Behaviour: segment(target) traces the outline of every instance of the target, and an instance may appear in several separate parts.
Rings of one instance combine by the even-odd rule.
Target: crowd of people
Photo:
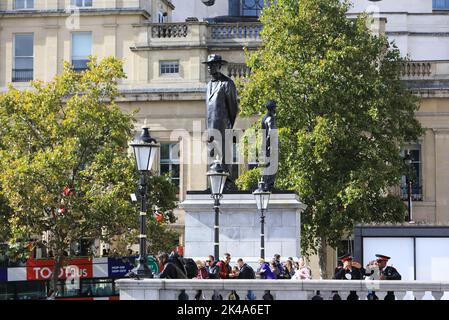
[[[161,268],[160,278],[182,279],[183,278],[210,279],[285,279],[307,280],[312,278],[311,268],[306,265],[306,260],[302,257],[296,261],[290,256],[286,261],[282,262],[279,254],[275,254],[273,258],[269,262],[259,258],[259,267],[255,270],[241,258],[237,259],[236,265],[231,266],[231,255],[226,252],[221,260],[215,259],[214,255],[209,255],[205,261],[200,260],[194,261],[191,259],[179,257],[175,252],[169,255],[166,253],[159,253],[158,258]]]

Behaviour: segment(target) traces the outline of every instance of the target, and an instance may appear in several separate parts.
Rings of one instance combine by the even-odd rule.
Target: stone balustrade
[[[411,61],[404,64],[403,67],[402,73],[402,77],[409,78],[419,78],[428,77],[432,75],[432,63],[427,61]]]
[[[152,24],[151,27],[151,37],[154,38],[183,38],[187,37],[188,31],[188,25],[184,23],[162,23],[158,24]]]
[[[366,300],[369,291],[373,291],[380,300],[384,299],[388,291],[394,291],[396,300],[449,300],[449,281],[390,281],[368,280],[307,280],[303,281],[297,280],[205,280],[189,279],[185,280],[165,279],[120,279],[115,283],[119,290],[121,300],[178,300],[181,293],[187,294],[189,300],[195,300],[195,297],[199,297],[203,300],[212,300],[213,295],[220,295],[226,301],[231,292],[235,291],[241,300],[245,300],[248,294],[255,296],[255,300],[262,300],[267,299],[269,293],[274,300],[309,300],[318,296],[325,300],[332,299],[336,290],[341,299],[345,300],[351,291],[355,291],[360,300]]]
[[[237,47],[249,46],[250,47],[256,47],[261,44],[260,33],[262,29],[262,24],[258,23],[239,23],[211,24],[207,22],[190,21],[179,23],[144,23],[133,25],[135,32],[135,43],[131,50],[149,50],[156,48],[162,48],[166,49],[173,48],[182,48],[197,47],[204,48]]]
[[[249,76],[251,72],[251,69],[244,63],[229,63],[227,66],[227,72],[228,76],[234,79],[239,78],[244,78]]]
[[[262,24],[258,23],[223,23],[221,24],[214,24],[209,26],[210,32],[210,38],[217,40],[239,39],[256,40],[260,40],[260,33],[263,28]]]

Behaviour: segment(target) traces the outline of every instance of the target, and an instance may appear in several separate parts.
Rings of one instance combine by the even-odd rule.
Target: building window
[[[71,5],[78,7],[92,7],[92,4],[93,0],[71,0]]]
[[[179,74],[179,61],[161,61],[160,64],[160,75],[173,74]]]
[[[15,0],[14,4],[15,9],[30,9],[34,8],[34,0]]]
[[[77,32],[72,34],[72,64],[75,71],[79,72],[88,69],[89,56],[91,55],[92,43],[92,36],[91,32]]]
[[[251,16],[256,17],[260,16],[261,13],[265,5],[269,5],[269,1],[265,0],[241,0],[241,15],[244,16]]]
[[[160,152],[161,152],[160,161],[160,175],[168,175],[173,183],[179,188],[180,182],[180,143],[161,143],[161,147]]]
[[[449,0],[433,0],[433,9],[449,9]]]
[[[14,37],[14,48],[13,50],[14,54],[13,63],[12,82],[25,82],[33,80],[34,47],[34,43],[33,34],[15,34]]]
[[[409,152],[412,160],[411,165],[410,173],[406,176],[405,175],[401,177],[401,197],[404,201],[408,200],[408,185],[411,180],[412,185],[412,189],[411,196],[413,201],[423,201],[422,188],[422,177],[421,150],[420,146],[412,146],[414,147],[409,147],[402,152],[402,156],[406,155]]]

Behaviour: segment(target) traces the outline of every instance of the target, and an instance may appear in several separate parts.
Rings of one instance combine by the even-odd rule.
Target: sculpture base
[[[234,263],[239,257],[254,267],[257,267],[260,256],[261,233],[260,212],[257,208],[254,197],[250,192],[239,192],[237,193],[225,193],[220,203],[219,229],[220,235],[220,258],[224,253],[229,252]],[[278,253],[284,258],[300,256],[300,214],[304,207],[294,192],[279,192],[271,195],[268,209],[265,213],[265,256],[267,260],[272,258],[274,254]],[[208,191],[187,192],[185,201],[179,205],[185,210],[185,256],[203,260],[209,255],[214,254],[214,213],[213,202]]]

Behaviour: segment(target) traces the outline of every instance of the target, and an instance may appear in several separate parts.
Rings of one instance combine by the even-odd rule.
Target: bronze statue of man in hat
[[[227,63],[219,54],[212,54],[208,56],[207,61],[203,62],[206,66],[211,78],[207,85],[206,100],[207,111],[206,124],[206,128],[208,131],[208,142],[213,150],[213,157],[220,156],[224,167],[229,172],[228,166],[226,164],[230,162],[226,157],[227,151],[231,154],[232,139],[226,139],[226,129],[233,129],[238,112],[237,91],[233,80],[220,72],[222,66]],[[212,149],[211,154],[212,157]]]

